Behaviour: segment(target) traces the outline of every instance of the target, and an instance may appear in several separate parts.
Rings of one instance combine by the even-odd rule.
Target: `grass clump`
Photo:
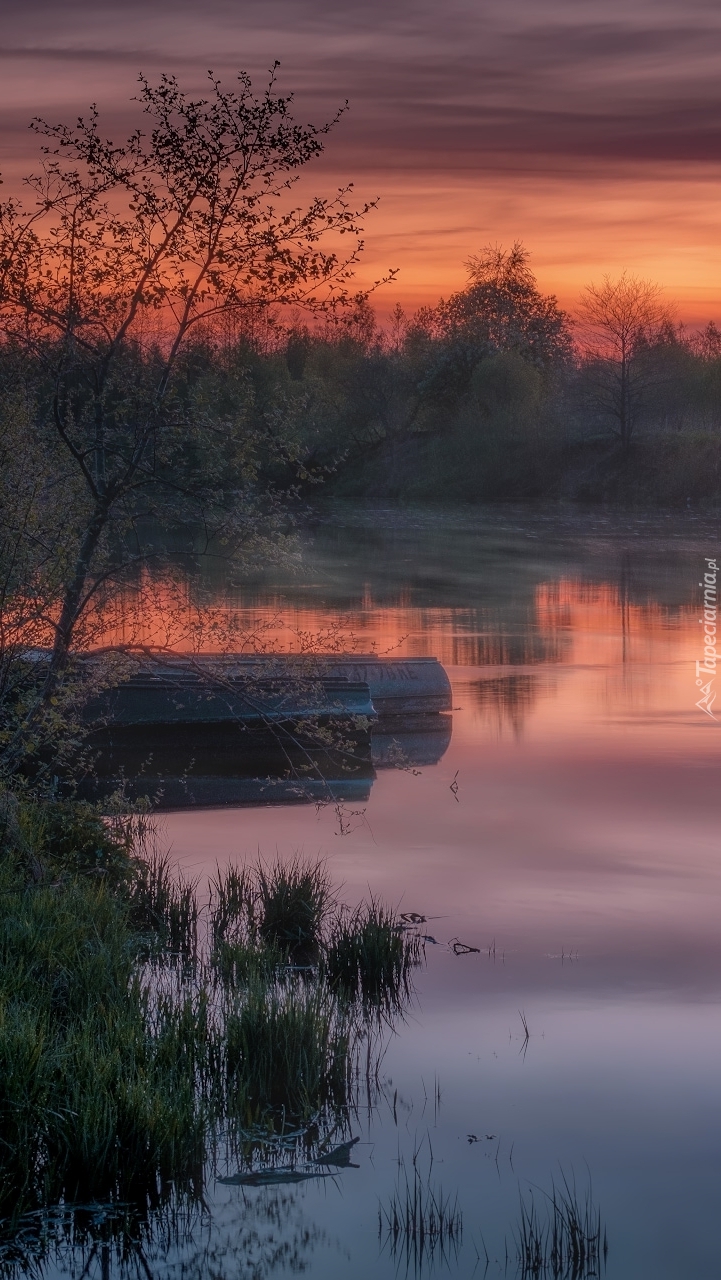
[[[343,913],[335,921],[324,957],[325,967],[330,985],[352,997],[359,995],[364,1003],[398,1007],[410,994],[411,972],[420,959],[420,944],[416,935],[405,931],[393,912],[372,898],[370,902],[362,904],[353,912]]]
[[[287,865],[277,860],[269,869],[260,863],[256,869],[257,926],[259,938],[264,945],[277,948],[296,960],[310,959],[316,954],[322,938],[322,932],[333,903],[330,880],[325,863],[312,862],[296,857]]]
[[[152,849],[146,857],[136,859],[129,897],[133,928],[148,939],[154,948],[190,960],[197,956],[199,910],[196,896],[197,882],[186,881],[175,867],[171,866],[169,855]]]
[[[248,945],[255,935],[255,907],[257,894],[251,873],[246,869],[230,865],[224,870],[217,868],[215,877],[210,879],[209,924],[212,947],[216,950],[221,944]]]
[[[347,1104],[351,1057],[351,1024],[339,1011],[326,989],[318,983],[308,983],[295,977],[270,983],[255,978],[230,1010],[225,1021],[225,1057],[230,1111],[243,1116],[244,1123],[257,1122],[265,1112],[306,1120],[321,1108],[341,1109]]]
[[[72,876],[103,878],[116,886],[128,883],[133,874],[134,864],[131,856],[132,834],[129,826],[118,823],[110,827],[90,805],[79,802],[20,803],[12,794],[0,792],[0,847],[4,857],[11,857],[20,874],[26,879],[36,883]]]
[[[147,996],[136,973],[136,946],[129,919],[129,904],[105,883],[77,876],[62,887],[27,884],[9,860],[3,857],[0,900],[0,1216],[12,1217],[30,1207],[58,1200],[145,1193],[158,1177],[170,1177],[195,1165],[201,1137],[201,1108],[191,1080],[176,1068],[171,1075],[160,1051],[168,1020],[160,1013],[154,1031],[149,1028]]]

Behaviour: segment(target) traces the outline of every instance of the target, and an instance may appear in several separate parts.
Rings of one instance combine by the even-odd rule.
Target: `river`
[[[317,1280],[379,1280],[409,1273],[462,1277],[555,1273],[517,1271],[513,1246],[521,1197],[543,1209],[552,1186],[575,1180],[579,1199],[590,1189],[608,1237],[606,1274],[614,1280],[709,1280],[718,1275],[718,1197],[721,1168],[721,810],[719,721],[700,707],[695,663],[703,654],[699,584],[718,547],[719,523],[690,512],[656,516],[504,507],[450,513],[337,507],[302,535],[304,571],[274,574],[222,595],[245,621],[274,616],[284,644],[338,627],[358,648],[439,657],[454,687],[452,734],[434,763],[380,769],[363,804],[266,806],[168,813],[160,819],[161,836],[187,873],[203,878],[228,860],[321,855],[349,903],[371,893],[424,918],[428,940],[411,1008],[389,1037],[375,1090],[358,1104],[353,1166],[297,1187],[253,1188],[210,1184],[207,1213],[192,1242],[147,1254],[153,1275],[279,1277],[303,1271]],[[419,1261],[379,1228],[379,1213],[415,1159],[426,1185],[459,1202],[464,1233]],[[456,955],[454,939],[473,949]]]

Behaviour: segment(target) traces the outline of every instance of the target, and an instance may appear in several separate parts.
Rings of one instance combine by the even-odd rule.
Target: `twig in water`
[[[480,948],[475,947],[462,943],[458,938],[450,939],[449,945],[455,955],[463,955],[471,953],[480,953]]]

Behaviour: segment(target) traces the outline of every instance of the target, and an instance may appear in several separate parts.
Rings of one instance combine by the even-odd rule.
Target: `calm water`
[[[415,1153],[434,1184],[459,1197],[464,1219],[463,1245],[422,1273],[465,1277],[505,1275],[505,1246],[518,1220],[519,1189],[549,1188],[561,1168],[584,1189],[590,1175],[609,1238],[607,1274],[615,1280],[708,1280],[719,1275],[717,1223],[721,1188],[721,975],[720,724],[696,708],[695,659],[700,656],[699,579],[718,546],[718,525],[687,514],[655,519],[508,510],[450,516],[343,510],[305,536],[306,575],[263,583],[228,598],[241,617],[282,616],[285,644],[340,620],[359,646],[439,656],[455,685],[452,738],[441,760],[420,770],[380,769],[366,805],[343,813],[307,806],[186,812],[164,816],[161,828],[186,871],[205,877],[217,864],[301,851],[324,855],[348,902],[371,892],[429,919],[430,944],[408,1020],[391,1036],[380,1074],[380,1092],[358,1111],[356,1163],[333,1179],[278,1189],[210,1186],[209,1210],[190,1243],[166,1257],[161,1247],[147,1255],[152,1275],[265,1278],[303,1272],[319,1280],[406,1275],[406,1265],[378,1238],[378,1209]],[[456,937],[481,951],[457,956],[446,944]]]

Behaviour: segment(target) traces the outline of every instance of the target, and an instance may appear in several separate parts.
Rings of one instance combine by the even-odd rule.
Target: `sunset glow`
[[[228,81],[240,67],[249,70],[260,87],[273,60],[280,59],[280,88],[295,92],[299,117],[322,122],[348,97],[351,109],[328,139],[326,153],[301,182],[321,191],[351,180],[362,198],[380,197],[380,207],[367,218],[366,251],[359,279],[364,284],[398,266],[398,282],[378,296],[378,309],[385,313],[398,301],[410,311],[464,283],[463,261],[487,242],[525,241],[542,286],[572,308],[584,282],[627,269],[663,283],[684,321],[694,326],[721,315],[721,246],[719,242],[719,172],[721,137],[717,111],[721,13],[701,0],[679,7],[655,0],[598,7],[587,0],[473,4],[458,0],[443,6],[401,3],[390,9],[371,3],[359,9],[284,0],[229,5],[217,0],[199,7],[181,3],[90,5],[80,0],[60,7],[34,0],[4,13],[0,160],[8,193],[37,159],[37,140],[26,128],[32,115],[71,120],[96,100],[111,136],[128,131],[136,75],[175,72],[187,87],[199,90],[208,66]]]

